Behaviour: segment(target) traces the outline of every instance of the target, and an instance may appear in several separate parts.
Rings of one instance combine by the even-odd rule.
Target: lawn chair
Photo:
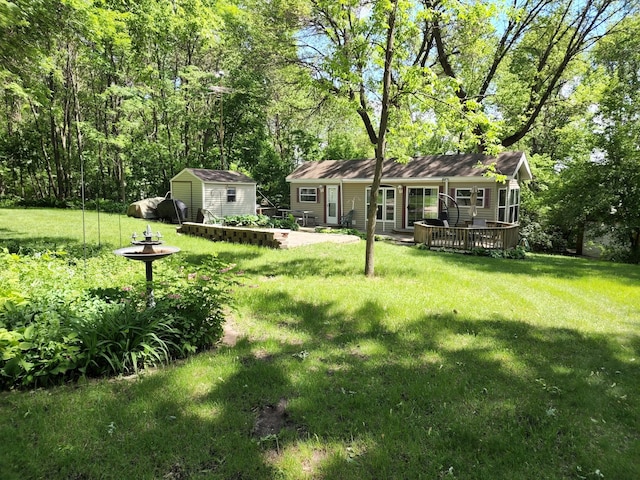
[[[352,228],[353,218],[355,212],[352,208],[347,214],[342,216],[340,222],[340,227],[348,228]]]
[[[223,218],[215,215],[210,210],[206,209],[199,209],[197,216],[196,223],[200,223],[212,225],[214,224],[218,225],[223,223]]]

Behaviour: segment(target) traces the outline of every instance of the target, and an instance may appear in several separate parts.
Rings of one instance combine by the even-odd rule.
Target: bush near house
[[[280,228],[294,230],[298,230],[299,226],[292,214],[282,219],[274,218],[264,215],[233,215],[223,217],[222,222],[226,226],[249,227],[276,228]]]

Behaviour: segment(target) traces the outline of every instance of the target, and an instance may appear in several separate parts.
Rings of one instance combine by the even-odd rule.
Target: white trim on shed
[[[198,210],[206,209],[216,216],[255,214],[256,210],[256,182],[249,177],[239,172],[220,170],[196,169],[186,168],[173,177],[170,182],[172,198],[180,200],[188,206],[188,217],[189,221],[196,221]]]

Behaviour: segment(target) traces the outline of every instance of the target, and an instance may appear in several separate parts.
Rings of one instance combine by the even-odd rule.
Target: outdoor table
[[[277,209],[281,214],[282,218],[286,218],[288,214],[292,214],[295,218],[299,214],[302,220],[302,225],[306,227],[308,220],[308,216],[314,212],[312,211],[304,210],[282,209]]]

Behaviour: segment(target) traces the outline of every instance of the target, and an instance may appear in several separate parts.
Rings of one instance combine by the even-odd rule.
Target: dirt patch
[[[281,398],[277,405],[266,405],[259,408],[258,413],[252,432],[252,437],[259,439],[263,439],[271,435],[277,435],[284,428],[289,426],[288,416],[286,409],[288,402],[286,398]]]
[[[328,456],[327,452],[323,450],[322,451],[314,450],[312,454],[311,458],[304,459],[302,465],[302,469],[304,473],[310,475],[314,474],[317,469]]]
[[[177,464],[172,465],[169,470],[163,477],[164,480],[181,480],[186,479],[190,477],[189,473],[186,470],[180,463],[175,463]]]
[[[267,350],[261,349],[259,349],[253,352],[253,358],[264,362],[269,362],[273,360],[274,359],[274,355],[269,353]]]
[[[234,347],[240,337],[240,333],[235,329],[235,326],[232,321],[229,320],[224,323],[223,328],[223,335],[220,341],[224,346]]]

